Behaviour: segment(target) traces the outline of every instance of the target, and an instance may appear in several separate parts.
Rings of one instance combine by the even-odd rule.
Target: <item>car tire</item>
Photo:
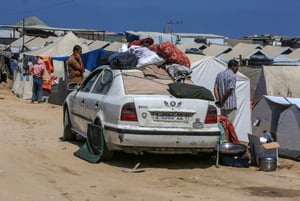
[[[103,149],[103,151],[101,159],[103,161],[110,161],[112,160],[114,155],[114,151],[109,150],[107,147],[104,136],[103,137],[103,142],[104,140],[103,146],[104,144]],[[97,125],[101,126],[101,122],[98,120],[94,123]]]
[[[76,135],[73,131],[72,133],[71,126],[71,125],[68,109],[69,108],[65,107],[64,112],[63,126],[64,126],[63,136],[62,140],[67,141],[71,141],[76,139]]]

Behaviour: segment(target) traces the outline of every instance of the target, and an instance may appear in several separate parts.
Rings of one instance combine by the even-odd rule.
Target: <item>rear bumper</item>
[[[118,129],[110,127],[105,127],[105,137],[107,145],[110,150],[120,150],[133,152],[137,151],[156,152],[166,153],[170,152],[181,153],[193,153],[210,150],[214,150],[218,143],[219,142],[220,132],[219,130],[196,131],[197,130],[179,129],[150,130],[122,129]]]

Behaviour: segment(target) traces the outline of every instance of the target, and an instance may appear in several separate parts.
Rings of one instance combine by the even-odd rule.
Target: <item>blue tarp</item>
[[[86,70],[92,71],[92,70],[100,65],[100,60],[101,56],[105,54],[107,51],[101,48],[99,49],[98,49],[85,53],[82,54],[82,61],[84,65]],[[54,60],[61,61],[67,61],[69,57],[70,56],[62,56],[60,57],[50,57]]]

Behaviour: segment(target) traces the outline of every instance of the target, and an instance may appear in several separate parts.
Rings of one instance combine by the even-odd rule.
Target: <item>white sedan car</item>
[[[213,152],[219,142],[220,132],[217,122],[217,110],[212,101],[202,99],[182,98],[177,98],[170,94],[168,84],[173,82],[171,79],[167,80],[145,77],[142,71],[137,69],[128,70],[112,69],[106,65],[97,68],[89,75],[81,85],[73,90],[67,97],[63,106],[64,114],[64,134],[63,138],[66,140],[74,140],[77,134],[87,138],[88,124],[96,124],[101,126],[105,140],[102,160],[107,160],[111,159],[115,151],[123,151],[129,153],[143,154],[143,152],[176,154],[183,153],[194,154],[206,152]]]

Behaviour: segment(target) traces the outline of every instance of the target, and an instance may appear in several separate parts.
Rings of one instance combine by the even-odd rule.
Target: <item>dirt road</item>
[[[62,136],[62,106],[47,104],[31,104],[29,100],[25,100],[15,97],[12,93],[8,84],[0,83],[0,114],[1,118],[0,125],[0,159],[0,200],[11,201],[113,201],[198,201],[202,200],[209,201],[230,201],[235,200],[260,201],[273,200],[295,201],[300,200],[300,163],[295,161],[280,158],[280,166],[277,171],[269,172],[258,171],[256,167],[242,168],[223,166],[216,168],[213,161],[200,161],[196,156],[176,156],[154,155],[135,156],[128,154],[117,154],[113,161],[105,163],[91,164],[73,155],[80,147],[83,141],[69,142],[63,142],[58,139]],[[132,168],[139,162],[140,168],[145,171],[138,173],[129,173],[123,171]]]

